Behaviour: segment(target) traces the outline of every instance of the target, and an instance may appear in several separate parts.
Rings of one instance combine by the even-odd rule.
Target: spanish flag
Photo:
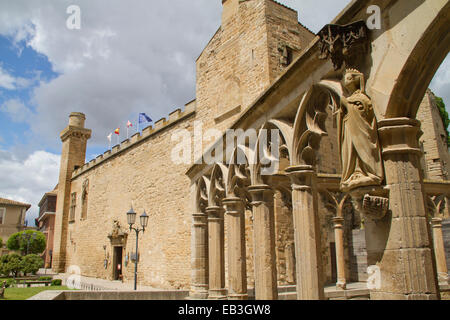
[[[120,135],[120,128],[118,128],[113,132],[117,135]]]

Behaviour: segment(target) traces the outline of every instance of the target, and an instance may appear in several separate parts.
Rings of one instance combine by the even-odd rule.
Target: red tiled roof
[[[23,203],[7,199],[1,198],[0,199],[0,204],[7,205],[18,206],[27,207],[28,210],[31,206],[30,204]]]

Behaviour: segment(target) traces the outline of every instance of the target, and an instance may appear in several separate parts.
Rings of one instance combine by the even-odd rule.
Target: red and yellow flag
[[[120,128],[118,128],[113,132],[117,135],[120,135]]]

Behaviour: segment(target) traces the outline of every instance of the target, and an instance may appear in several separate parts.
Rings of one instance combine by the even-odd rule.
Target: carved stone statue
[[[343,85],[349,94],[348,98],[342,97],[340,106],[337,112],[338,128],[338,141],[341,154],[342,168],[342,174],[341,187],[342,191],[346,192],[358,187],[380,185],[383,179],[383,171],[380,147],[377,129],[377,124],[371,100],[365,93],[365,84],[364,75],[359,71],[352,69],[348,69],[345,73],[343,81]]]

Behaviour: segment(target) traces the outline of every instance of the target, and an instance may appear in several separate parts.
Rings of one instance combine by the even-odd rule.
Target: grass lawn
[[[65,286],[49,286],[47,287],[41,287],[19,288],[9,288],[5,289],[5,293],[4,298],[0,298],[0,300],[25,300],[43,291],[50,290],[69,290],[69,288]]]

